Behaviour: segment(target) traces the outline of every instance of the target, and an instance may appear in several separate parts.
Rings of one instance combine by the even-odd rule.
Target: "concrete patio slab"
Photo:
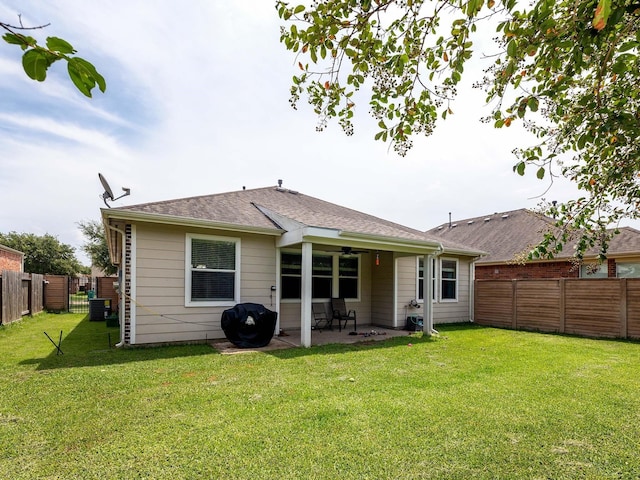
[[[357,332],[351,333],[351,331],[346,329],[341,331],[337,329],[331,330],[312,330],[312,345],[324,345],[336,343],[351,344],[360,342],[381,341],[394,337],[405,336],[407,337],[414,332],[404,330],[388,329],[370,325],[358,326]],[[274,337],[267,346],[259,348],[241,348],[237,347],[228,341],[217,341],[210,344],[222,354],[232,354],[271,351],[301,346],[301,333],[299,329],[297,330],[288,330],[284,331],[279,335]]]

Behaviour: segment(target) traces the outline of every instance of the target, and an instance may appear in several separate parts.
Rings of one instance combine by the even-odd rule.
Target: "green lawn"
[[[300,348],[272,352],[222,355],[206,345],[135,349],[109,349],[109,331],[114,344],[119,330],[107,328],[103,322],[88,322],[83,315],[43,314],[0,329],[0,479],[222,478],[227,479],[409,479],[417,478],[474,479],[625,479],[640,478],[640,343],[585,339],[467,326],[439,327],[441,335],[435,339],[402,337],[369,344]],[[42,332],[57,340],[63,330],[62,356]]]

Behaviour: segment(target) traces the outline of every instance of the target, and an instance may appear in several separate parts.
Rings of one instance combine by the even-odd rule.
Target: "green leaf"
[[[529,109],[533,112],[537,111],[539,106],[539,102],[537,98],[532,96],[527,101],[527,105]]]
[[[508,43],[507,48],[507,53],[510,57],[514,57],[515,58],[517,54],[518,45],[516,40],[514,39],[513,39]]]
[[[91,63],[79,57],[73,57],[68,62],[68,72],[71,79],[75,86],[87,97],[91,97],[91,90],[97,85],[100,91],[104,92],[106,89],[106,83],[104,79],[97,71]]]
[[[22,58],[22,62],[25,73],[32,79],[38,81],[44,81],[46,78],[47,69],[52,63],[48,55],[42,51],[34,49],[31,49],[24,54]]]
[[[514,170],[518,175],[523,176],[525,172],[526,165],[524,161],[522,161],[518,163],[518,164],[514,166]]]
[[[298,5],[294,10],[293,14],[298,14],[304,11],[305,10],[305,6],[303,5]]]
[[[611,69],[613,73],[619,74],[623,74],[625,72],[629,69],[629,66],[623,61],[619,58],[617,62],[613,65]]]
[[[593,139],[590,135],[584,134],[578,138],[578,142],[577,143],[578,149],[582,150],[585,147],[587,143],[592,143]]]
[[[636,48],[640,46],[640,43],[636,41],[630,41],[621,45],[620,49],[618,50],[621,52],[625,52],[632,49]]]
[[[537,172],[536,175],[539,180],[543,179],[545,174],[545,169],[544,167],[540,167]]]
[[[76,52],[71,44],[70,44],[64,40],[57,37],[48,37],[46,41],[47,47],[50,51],[59,52],[65,54],[72,54]]]
[[[25,45],[25,41],[22,36],[16,34],[10,33],[8,33],[4,35],[3,34],[3,38],[7,43],[17,45]]]

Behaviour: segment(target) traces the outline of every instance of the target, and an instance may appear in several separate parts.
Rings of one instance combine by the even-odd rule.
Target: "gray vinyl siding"
[[[393,267],[393,254],[389,252],[379,252],[379,264],[375,266],[375,254],[371,260],[371,268],[376,272],[372,279],[371,292],[371,324],[394,329],[393,298],[394,291],[393,288],[394,265]]]
[[[240,301],[264,304],[268,309],[275,300],[270,298],[272,285],[276,285],[275,270],[275,242],[274,237],[220,232],[189,230],[173,227],[138,224],[136,228],[136,250],[135,254],[136,270],[136,283],[134,344],[143,344],[182,341],[195,341],[226,338],[221,327],[221,312],[234,305],[222,306],[185,306],[185,255],[186,233],[194,233],[241,238]]]
[[[470,261],[463,257],[458,258],[458,297],[457,301],[437,301],[434,305],[434,324],[457,323],[464,323],[470,321]],[[438,285],[438,297],[440,292],[440,285]],[[454,258],[452,257],[446,256],[446,258]],[[440,263],[438,263],[438,268],[440,268]],[[439,275],[438,280],[440,281]]]
[[[410,307],[411,300],[417,299],[417,257],[413,256],[405,256],[397,259],[398,270],[397,274],[398,284],[398,299],[396,315],[398,328],[404,328],[406,321],[406,317],[411,314],[423,315],[423,308],[416,308]]]
[[[457,301],[440,301],[440,263],[439,258],[436,262],[437,273],[436,300],[433,304],[433,314],[434,324],[470,322],[470,259],[458,256],[457,289],[458,296]],[[404,326],[407,315],[411,314],[424,315],[424,308],[409,308],[409,302],[417,296],[417,262],[416,257],[400,257],[398,261],[398,301],[396,314],[399,328]],[[450,256],[442,256],[448,258],[457,258]]]

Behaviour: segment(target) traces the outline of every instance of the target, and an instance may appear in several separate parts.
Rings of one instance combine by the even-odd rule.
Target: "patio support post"
[[[433,255],[426,255],[424,263],[425,276],[424,285],[424,308],[423,329],[424,335],[431,336],[433,332],[433,274],[434,276],[433,267]]]
[[[312,243],[308,242],[302,242],[301,271],[301,345],[305,347],[311,347],[312,295]]]

